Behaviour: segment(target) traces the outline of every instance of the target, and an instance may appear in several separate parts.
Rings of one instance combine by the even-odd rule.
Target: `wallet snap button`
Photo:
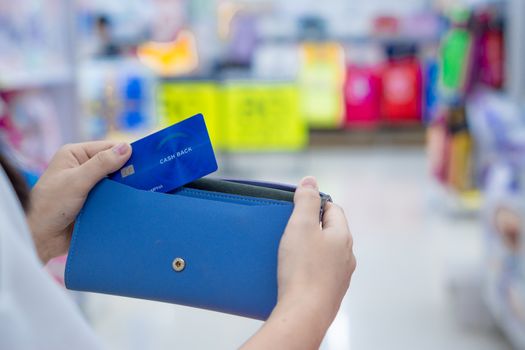
[[[183,258],[178,257],[173,260],[172,265],[173,269],[177,272],[179,272],[183,271],[185,267],[185,262]]]

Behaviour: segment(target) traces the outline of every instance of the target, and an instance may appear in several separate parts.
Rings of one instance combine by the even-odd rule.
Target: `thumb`
[[[88,192],[101,180],[105,177],[121,168],[131,156],[131,146],[126,143],[119,143],[111,148],[97,153],[78,168],[79,178],[82,179],[82,189]]]
[[[305,225],[314,225],[319,226],[319,215],[321,200],[316,179],[311,176],[309,176],[302,179],[295,192],[294,199],[294,210],[290,219],[290,224]]]

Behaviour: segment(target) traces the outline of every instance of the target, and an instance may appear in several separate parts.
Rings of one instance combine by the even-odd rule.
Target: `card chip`
[[[134,174],[135,172],[133,164],[128,166],[121,169],[121,174],[122,178],[124,178]]]

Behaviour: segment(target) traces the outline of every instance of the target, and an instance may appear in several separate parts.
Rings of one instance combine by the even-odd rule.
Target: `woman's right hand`
[[[353,240],[343,210],[335,204],[327,202],[321,227],[318,220],[321,201],[316,179],[312,177],[306,177],[301,182],[296,191],[294,199],[295,207],[280,243],[278,267],[278,304],[286,305],[305,301],[306,307],[319,308],[325,322],[330,324],[335,317],[345,294],[356,266],[356,261],[353,251]]]
[[[319,346],[328,328],[333,321],[340,307],[342,300],[348,289],[352,275],[356,267],[356,261],[353,251],[353,242],[343,210],[333,203],[327,203],[321,226],[319,222],[319,213],[321,201],[316,180],[312,177],[306,177],[301,182],[296,191],[294,199],[295,207],[281,240],[278,259],[278,302],[270,317],[261,330],[244,345],[243,349],[313,349]]]

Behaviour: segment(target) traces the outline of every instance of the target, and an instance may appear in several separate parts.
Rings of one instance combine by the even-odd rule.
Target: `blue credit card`
[[[138,189],[157,192],[167,192],[207,175],[217,170],[218,168],[211,142],[208,134],[203,115],[199,114],[150,135],[131,144],[133,152],[127,163],[119,170],[108,177],[111,179]]]

